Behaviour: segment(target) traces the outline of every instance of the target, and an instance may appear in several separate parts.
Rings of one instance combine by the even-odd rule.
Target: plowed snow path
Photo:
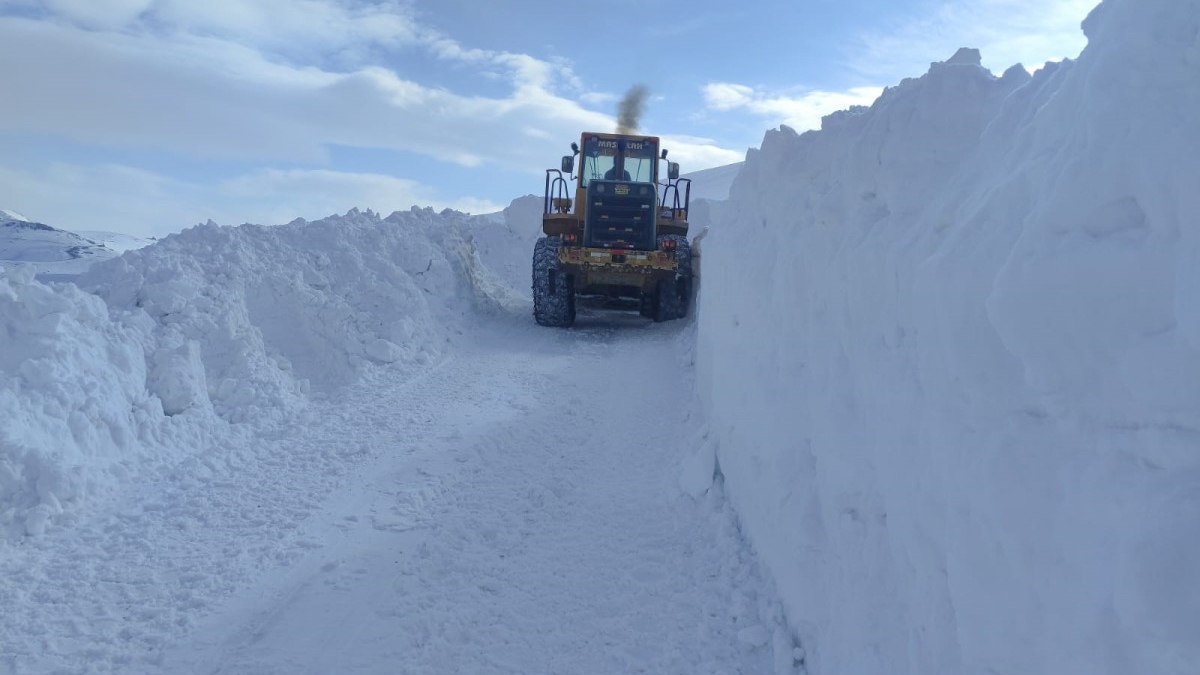
[[[206,673],[760,673],[773,671],[774,606],[718,490],[697,502],[675,487],[681,461],[697,440],[679,326],[656,326],[632,319],[588,326],[586,316],[575,331],[534,330],[524,324],[488,328],[486,342],[456,354],[414,381],[397,385],[384,372],[339,394],[339,401],[311,406],[304,424],[247,450],[216,479],[148,488],[99,531],[30,550],[26,563],[54,565],[41,573],[25,570],[31,591],[20,599],[29,615],[4,623],[4,640],[20,640],[21,624],[35,627],[35,642],[5,653],[17,672],[41,670]],[[791,664],[790,650],[779,632],[781,660]],[[38,592],[55,594],[56,603],[38,604]]]

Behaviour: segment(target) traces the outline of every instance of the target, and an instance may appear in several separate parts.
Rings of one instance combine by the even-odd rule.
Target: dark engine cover
[[[653,184],[621,181],[591,180],[587,188],[587,199],[584,229],[584,245],[590,247],[617,248],[637,250],[654,250],[656,246],[656,209],[657,195]]]

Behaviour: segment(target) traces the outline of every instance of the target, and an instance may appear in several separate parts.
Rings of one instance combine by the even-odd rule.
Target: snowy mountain
[[[0,221],[12,221],[29,222],[29,219],[18,213],[10,210],[0,209]]]
[[[29,264],[40,273],[60,275],[75,275],[81,273],[94,263],[115,257],[117,252],[101,243],[64,230],[60,230],[41,223],[33,222],[12,211],[0,210],[0,266],[10,266],[18,264]]]
[[[121,233],[104,231],[80,230],[75,233],[80,236],[119,253],[145,247],[157,241],[155,237],[145,238]]]

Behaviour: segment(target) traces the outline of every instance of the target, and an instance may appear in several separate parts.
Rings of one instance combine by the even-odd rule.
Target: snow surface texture
[[[574,331],[548,331],[532,324],[529,304],[485,265],[506,254],[527,262],[540,211],[518,200],[503,217],[484,220],[417,210],[385,218],[366,212],[273,228],[201,226],[94,268],[76,284],[37,282],[28,266],[0,275],[0,333],[15,350],[0,352],[0,406],[14,415],[0,419],[0,464],[7,539],[0,539],[0,673],[83,672],[145,673],[538,672],[801,673],[804,652],[792,643],[776,593],[762,575],[708,462],[690,460],[689,498],[677,487],[681,459],[698,443],[685,324],[654,324],[636,314],[581,316]],[[638,396],[630,396],[627,378],[611,377],[613,362],[641,375]]]
[[[70,520],[87,501],[112,494],[200,449],[230,423],[279,419],[305,406],[311,394],[322,395],[355,380],[368,364],[389,364],[399,376],[433,361],[476,309],[504,307],[503,285],[476,261],[470,245],[475,225],[463,214],[416,209],[383,219],[369,211],[278,227],[201,225],[92,268],[74,284],[38,283],[28,266],[6,270],[0,277],[0,408],[7,412],[0,420],[0,538],[40,534],[60,516]]]
[[[502,286],[519,296],[523,304],[531,303],[530,274],[531,256],[536,241],[542,234],[543,197],[533,195],[527,195],[514,200],[502,213],[473,216],[469,239],[469,245],[479,265],[491,271]]]
[[[970,49],[885,92],[874,105],[828,116],[819,132],[772,131],[749,157],[705,244],[705,286],[699,302],[698,370],[719,466],[751,540],[773,574],[814,673],[1164,673],[1196,673],[1200,659],[1200,233],[1200,157],[1200,4],[1194,0],[1105,0],[1083,24],[1090,43],[1077,61],[1048,66],[1031,78],[1020,68],[992,77]]]
[[[667,411],[644,401],[690,401],[690,380],[679,376],[678,326],[650,324],[636,315],[626,321],[582,316],[578,331],[549,331],[531,324],[528,309],[507,323],[490,323],[475,344],[456,351],[427,375],[403,386],[370,376],[304,430],[318,448],[297,443],[298,460],[323,447],[360,447],[365,453],[353,475],[338,478],[337,497],[292,535],[302,546],[282,546],[291,563],[250,593],[235,594],[167,652],[160,663],[163,672],[294,673],[701,673],[792,674],[795,655],[772,590],[763,584],[719,487],[696,503],[673,486],[681,453],[696,441],[692,406]],[[630,397],[621,378],[603,377],[617,361],[646,376],[642,396]],[[155,622],[139,622],[135,628],[153,636]],[[581,376],[595,383],[586,394],[578,389]],[[215,531],[225,526],[218,514],[209,525]],[[301,475],[288,479],[306,485],[315,479]]]

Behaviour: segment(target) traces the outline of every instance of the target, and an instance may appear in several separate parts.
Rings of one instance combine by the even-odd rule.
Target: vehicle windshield
[[[593,138],[587,139],[583,152],[584,159],[581,174],[582,184],[585,188],[591,180],[624,180],[636,182],[653,182],[655,163],[658,157],[657,144],[648,141]],[[618,175],[614,171],[618,153],[623,150],[624,157],[624,175]]]

